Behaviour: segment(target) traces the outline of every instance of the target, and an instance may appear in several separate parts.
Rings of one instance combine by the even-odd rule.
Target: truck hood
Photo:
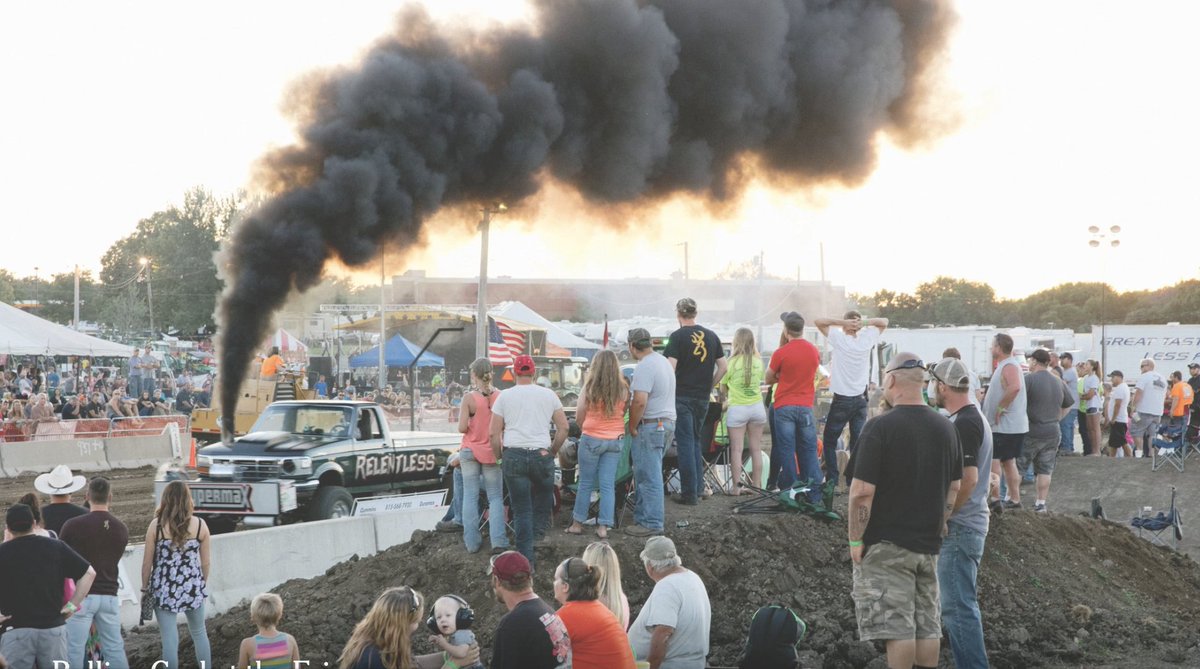
[[[235,440],[233,444],[225,445],[225,449],[214,449],[225,453],[274,452],[304,451],[324,445],[346,440],[345,438],[327,435],[309,435],[295,434],[279,431],[264,431],[250,433]]]

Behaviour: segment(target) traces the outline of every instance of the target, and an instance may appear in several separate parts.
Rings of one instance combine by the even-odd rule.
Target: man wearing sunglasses
[[[1005,477],[1009,498],[1003,501],[1004,508],[1021,508],[1020,493],[1021,475],[1017,468],[1016,459],[1021,456],[1025,437],[1029,430],[1026,386],[1019,359],[1013,355],[1013,339],[1008,334],[998,333],[993,340],[992,357],[996,365],[984,397],[983,412],[993,431],[994,446],[992,471]]]
[[[867,421],[846,471],[852,479],[849,503],[849,544],[853,567],[853,590],[860,640],[885,640],[889,667],[937,667],[942,628],[937,575],[938,557],[949,519],[957,503],[963,469],[963,458],[959,438],[951,422],[926,404],[923,392],[925,385],[925,365],[912,353],[899,353],[885,369],[883,396],[893,409]]]

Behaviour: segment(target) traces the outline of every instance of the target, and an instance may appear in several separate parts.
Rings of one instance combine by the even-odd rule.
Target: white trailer
[[[963,361],[971,371],[985,380],[991,377],[993,366],[991,351],[993,340],[997,333],[1006,333],[1014,338],[1014,354],[1023,355],[1037,348],[1044,348],[1057,351],[1074,350],[1076,346],[1075,334],[1072,330],[1064,329],[999,328],[994,326],[960,326],[911,329],[901,328],[889,328],[883,333],[882,341],[895,347],[893,352],[907,351],[917,354],[925,361],[931,363],[940,360],[944,350],[951,347],[958,349]]]
[[[1140,360],[1145,359],[1155,360],[1155,369],[1165,377],[1174,371],[1180,371],[1185,379],[1189,376],[1187,365],[1193,361],[1200,362],[1200,325],[1171,323],[1162,325],[1093,325],[1093,336],[1088,352],[1090,358],[1100,360],[1105,374],[1118,370],[1123,372],[1128,381],[1137,378]]]

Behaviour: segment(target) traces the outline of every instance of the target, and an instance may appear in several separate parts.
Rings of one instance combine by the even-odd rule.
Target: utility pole
[[[73,313],[72,326],[75,330],[79,330],[80,318],[80,273],[79,266],[75,264],[74,271],[74,292]]]
[[[685,289],[690,278],[689,269],[689,245],[687,241],[675,245],[683,247],[683,275],[685,283]]]
[[[40,310],[40,299],[39,294],[40,290],[39,267],[34,266],[35,277],[34,286],[35,293],[34,298],[34,308]]]
[[[507,207],[502,202],[490,207],[485,207],[481,210],[482,218],[480,224],[481,244],[480,269],[477,294],[478,300],[476,318],[476,358],[488,358],[488,338],[489,324],[487,312],[487,274],[489,231],[492,215],[506,211]]]
[[[153,311],[152,276],[152,261],[147,257],[140,257],[139,262],[145,272],[148,290],[148,303],[149,317],[150,337],[152,342],[155,338]]]
[[[386,343],[386,310],[385,287],[385,253],[381,252],[380,257],[380,310],[379,314],[380,320],[379,359],[379,369],[377,390],[381,391],[386,384],[387,376],[385,347]]]

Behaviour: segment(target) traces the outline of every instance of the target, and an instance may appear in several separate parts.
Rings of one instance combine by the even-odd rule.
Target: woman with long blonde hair
[[[181,612],[185,615],[197,662],[202,666],[212,667],[211,649],[205,626],[204,609],[208,591],[207,582],[210,571],[210,532],[204,520],[193,516],[194,508],[190,490],[184,481],[175,480],[166,485],[154,518],[147,529],[142,569],[143,597],[153,597],[156,617],[159,625],[163,660],[169,669],[177,669],[179,644],[177,618]]]
[[[377,599],[367,614],[355,627],[339,659],[339,669],[415,669],[419,667],[411,649],[413,633],[419,628],[423,609],[424,599],[420,593],[409,587],[403,586],[386,589]]]
[[[742,463],[743,441],[747,442],[751,461],[751,486],[762,486],[761,440],[767,417],[762,398],[762,388],[765,372],[764,365],[756,347],[753,333],[747,328],[738,328],[735,333],[732,345],[732,353],[725,376],[721,380],[721,389],[728,401],[728,409],[725,417],[730,445],[731,465],[731,496],[749,493],[742,488]]]
[[[629,389],[621,373],[616,354],[608,350],[595,354],[577,402],[576,421],[580,426],[582,434],[578,447],[578,465],[579,483],[573,511],[573,524],[564,531],[569,534],[583,534],[583,522],[587,520],[593,490],[598,489],[600,495],[596,534],[603,540],[614,523],[615,501],[615,480],[625,434],[625,414]]]
[[[509,545],[504,518],[503,487],[503,473],[490,443],[489,429],[492,418],[492,409],[501,392],[493,387],[493,366],[489,359],[481,358],[474,361],[470,367],[472,390],[463,398],[458,427],[463,436],[459,453],[462,478],[462,517],[464,542],[469,553],[478,552],[482,546],[479,494],[481,482],[487,494],[489,513],[489,534],[493,554],[507,550]]]
[[[620,565],[616,552],[607,542],[597,541],[588,545],[582,556],[583,560],[590,565],[601,567],[601,576],[599,586],[599,601],[617,617],[623,629],[628,629],[630,622],[630,608],[627,596],[623,591]]]

